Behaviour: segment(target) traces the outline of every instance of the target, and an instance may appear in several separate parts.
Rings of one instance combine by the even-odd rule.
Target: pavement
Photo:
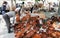
[[[6,24],[1,14],[0,17],[0,38],[14,38],[14,33],[8,33],[7,29]]]

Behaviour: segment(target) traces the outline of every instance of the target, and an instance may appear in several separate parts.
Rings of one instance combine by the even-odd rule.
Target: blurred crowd
[[[56,12],[57,10],[56,6],[57,8],[59,4],[54,2],[55,3],[49,2],[46,4],[42,1],[41,2],[37,2],[33,4],[31,3],[33,2],[27,2],[27,4],[24,2],[20,3],[16,3],[15,6],[13,3],[13,6],[10,6],[8,2],[7,1],[3,1],[3,3],[1,7],[0,8],[0,13],[2,13],[3,14],[8,12],[11,11],[11,8],[12,8],[13,11],[14,10],[17,8],[21,8],[19,9],[26,10],[24,9],[31,11],[31,14],[33,10],[42,11],[47,12],[45,11],[52,12]]]

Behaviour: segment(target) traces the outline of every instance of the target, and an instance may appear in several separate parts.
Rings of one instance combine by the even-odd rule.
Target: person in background
[[[10,11],[10,7],[8,3],[6,5],[6,11],[4,12],[9,12]]]
[[[60,15],[60,3],[59,1],[58,12],[59,17]]]
[[[2,14],[2,11],[0,6],[0,14]]]
[[[9,12],[10,8],[7,2],[5,0],[2,5],[2,14],[4,14],[8,12]]]
[[[32,14],[33,10],[33,5],[30,10]]]
[[[19,6],[17,2],[16,7],[17,9]]]
[[[24,8],[24,4],[26,3],[22,2],[22,8]]]

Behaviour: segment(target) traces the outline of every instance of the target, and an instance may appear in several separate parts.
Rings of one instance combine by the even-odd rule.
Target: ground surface
[[[8,33],[7,31],[6,22],[5,24],[3,17],[2,19],[2,15],[0,15],[0,38],[14,38],[14,33]]]

